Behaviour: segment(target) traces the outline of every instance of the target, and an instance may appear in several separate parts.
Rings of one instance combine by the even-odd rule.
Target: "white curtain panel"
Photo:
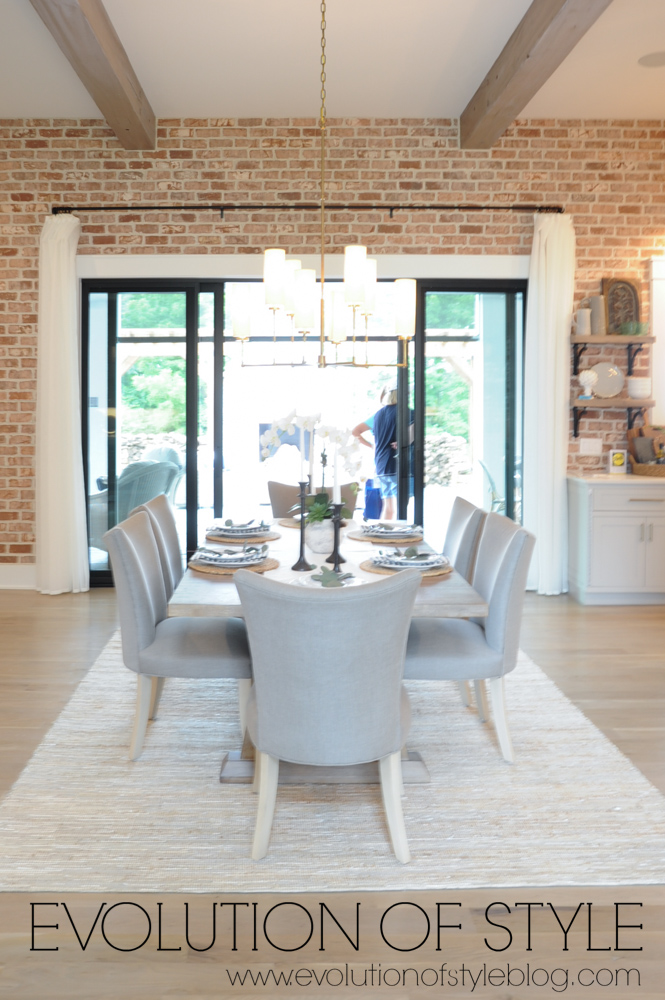
[[[80,377],[78,321],[78,290],[75,267],[76,252],[80,231],[80,221],[72,215],[58,215],[46,219],[40,239],[38,331],[36,450],[36,554],[37,590],[47,594],[88,591],[89,587],[89,568],[81,437]]]
[[[549,596],[566,592],[568,587],[566,474],[568,454],[570,399],[570,338],[573,304],[575,265],[575,235],[571,219],[563,214],[535,215],[534,239],[530,263],[526,325],[525,360],[523,511],[523,524],[537,537],[527,588]]]

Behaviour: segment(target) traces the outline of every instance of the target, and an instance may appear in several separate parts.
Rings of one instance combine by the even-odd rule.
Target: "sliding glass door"
[[[332,486],[332,451],[324,438],[307,434],[302,457],[299,436],[286,433],[267,447],[261,435],[292,412],[321,415],[322,423],[342,430],[370,421],[381,406],[384,390],[397,389],[397,514],[424,523],[428,536],[437,546],[455,495],[461,494],[476,504],[519,519],[521,511],[522,352],[525,282],[419,282],[416,338],[406,349],[393,333],[391,282],[378,282],[377,307],[366,338],[364,328],[337,349],[339,361],[352,354],[369,367],[317,367],[318,339],[295,337],[282,328],[250,327],[245,344],[234,338],[234,312],[253,313],[247,304],[262,297],[259,281],[87,281],[83,283],[83,443],[87,492],[92,582],[111,582],[103,534],[150,497],[165,491],[174,506],[183,553],[193,552],[214,517],[270,516],[267,481],[295,483],[313,460],[315,487]],[[373,449],[359,448],[360,476],[338,469],[342,482],[374,477]],[[358,496],[359,516],[365,500]]]
[[[215,302],[220,288],[194,282],[83,282],[83,365],[84,465],[86,478],[90,566],[94,583],[110,582],[110,571],[103,536],[108,529],[128,516],[133,508],[163,492],[174,506],[183,553],[196,548],[200,502],[212,513],[214,492],[214,364]]]
[[[413,352],[412,393],[416,412],[415,517],[427,525],[429,538],[445,521],[455,496],[460,494],[479,506],[521,520],[523,319],[526,283],[421,282],[420,286],[418,328]]]

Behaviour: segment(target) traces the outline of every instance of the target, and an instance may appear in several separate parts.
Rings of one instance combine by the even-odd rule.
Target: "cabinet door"
[[[645,577],[646,518],[642,516],[634,516],[608,513],[595,515],[592,522],[592,536],[590,548],[590,586],[621,591],[643,590]]]
[[[646,537],[645,554],[646,558],[645,569],[645,580],[647,589],[658,592],[665,592],[665,517],[655,518],[651,517],[646,521]]]

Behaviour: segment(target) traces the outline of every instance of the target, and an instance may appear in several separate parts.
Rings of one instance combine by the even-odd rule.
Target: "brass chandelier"
[[[330,366],[375,367],[406,367],[406,351],[400,350],[401,361],[385,364],[370,363],[368,359],[369,324],[376,307],[377,262],[367,257],[367,247],[360,245],[347,246],[344,251],[343,287],[333,289],[330,309],[326,311],[325,294],[325,200],[327,115],[326,110],[326,0],[321,0],[320,112],[319,116],[320,150],[320,302],[317,311],[317,285],[315,269],[301,268],[301,261],[287,258],[284,249],[271,248],[264,251],[263,282],[265,305],[272,316],[272,337],[276,346],[278,323],[287,322],[294,348],[296,335],[306,344],[308,335],[315,333],[319,313],[319,351],[316,367],[323,368]],[[394,298],[393,305],[396,337],[404,344],[415,334],[416,281],[405,278],[393,281]],[[242,343],[250,339],[251,330],[249,301],[243,301],[234,311],[232,328],[234,337]],[[338,346],[348,339],[349,332],[352,338],[352,354],[349,360],[338,360]],[[302,361],[276,362],[258,363],[269,366],[286,365],[291,367],[309,364],[303,352]],[[335,361],[327,360],[326,339],[335,346]],[[364,360],[359,360],[355,351],[364,341]],[[244,361],[241,353],[241,366],[248,366]],[[364,336],[359,329],[362,320]]]

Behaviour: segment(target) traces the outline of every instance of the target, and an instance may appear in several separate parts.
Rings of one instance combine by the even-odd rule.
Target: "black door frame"
[[[521,294],[523,298],[522,325],[521,333],[524,338],[527,288],[527,279],[417,279],[416,324],[413,352],[414,386],[414,435],[413,450],[414,521],[420,524],[424,522],[425,418],[426,379],[425,374],[425,297],[428,292],[444,291],[451,292],[469,292],[477,294],[502,293],[506,294],[506,377],[507,399],[505,419],[506,423],[506,469],[515,469],[515,420],[518,389],[523,399],[523,386],[516,386],[515,363],[515,350],[517,331],[516,295]],[[404,471],[400,473],[398,504],[399,517],[405,517],[408,504],[409,435],[407,422],[408,404],[408,370],[400,369],[400,380],[398,384],[402,415],[398,428],[398,451],[401,458],[400,466]],[[506,511],[511,517],[514,507],[514,481],[512,475],[506,475]],[[465,339],[452,337],[447,340]]]
[[[216,350],[223,337],[223,282],[191,279],[83,279],[81,285],[82,344],[81,397],[83,462],[85,495],[89,495],[88,449],[89,445],[88,410],[89,380],[89,296],[98,293],[108,295],[107,308],[108,340],[107,344],[108,402],[107,426],[109,513],[109,521],[115,524],[116,414],[117,357],[116,352],[118,321],[117,296],[122,293],[151,292],[185,293],[186,325],[184,338],[167,338],[171,343],[184,341],[186,356],[186,525],[186,544],[188,557],[196,550],[198,539],[198,400],[199,292],[215,292],[214,332],[212,339],[215,349],[215,363],[223,364],[221,351]],[[91,584],[96,585],[112,585],[111,570],[96,570],[91,572]],[[215,454],[221,453],[221,425],[215,420],[213,443]],[[134,337],[134,343],[155,342],[160,338]],[[219,476],[221,481],[221,461]]]

